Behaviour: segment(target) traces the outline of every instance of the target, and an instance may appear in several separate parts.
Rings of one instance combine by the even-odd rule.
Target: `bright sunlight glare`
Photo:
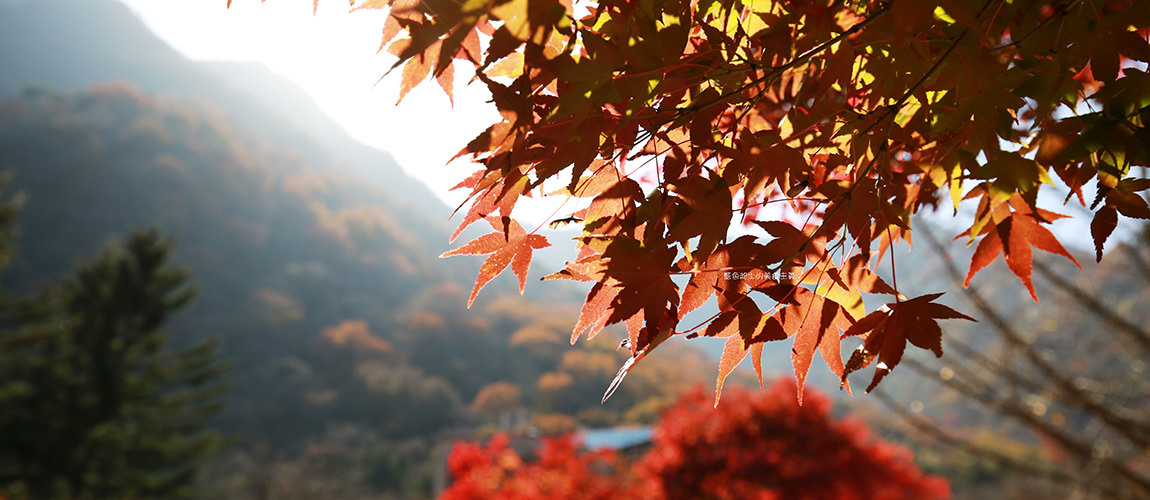
[[[397,106],[399,70],[379,80],[396,59],[386,52],[378,53],[380,31],[386,17],[385,11],[350,11],[346,0],[321,1],[313,17],[312,2],[307,0],[233,0],[229,9],[225,0],[122,0],[163,40],[192,60],[229,60],[257,62],[302,87],[320,107],[358,140],[391,153],[408,173],[423,182],[453,208],[464,200],[465,193],[447,191],[473,169],[464,160],[445,165],[468,141],[499,117],[480,86],[468,86],[465,71],[457,72],[454,107],[434,82],[417,87]]]

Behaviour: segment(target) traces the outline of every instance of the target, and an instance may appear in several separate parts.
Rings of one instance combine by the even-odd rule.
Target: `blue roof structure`
[[[652,435],[652,427],[635,426],[633,427],[621,427],[583,430],[578,432],[578,436],[587,450],[594,451],[603,449],[620,450],[649,442]]]

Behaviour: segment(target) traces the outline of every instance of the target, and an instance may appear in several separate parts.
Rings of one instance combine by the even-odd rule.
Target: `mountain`
[[[343,127],[322,111],[303,89],[257,63],[237,61],[206,61],[200,65],[223,83],[243,92],[248,103],[286,115],[289,124],[326,148],[339,152],[339,160],[359,176],[384,188],[392,195],[431,217],[447,222],[451,211],[426,186],[403,172],[390,154],[362,143],[350,136]],[[262,128],[268,124],[258,124]]]
[[[335,165],[348,168],[383,186],[391,197],[411,205],[440,225],[450,212],[426,186],[407,175],[389,154],[356,141],[316,106],[303,90],[254,63],[214,63],[205,65],[189,61],[154,35],[124,5],[108,0],[48,0],[36,2],[13,2],[0,6],[4,13],[0,20],[0,61],[5,61],[0,79],[0,97],[17,95],[25,86],[41,84],[56,88],[77,90],[101,82],[124,81],[155,95],[208,101],[234,123],[273,141],[301,144],[300,151],[315,166]]]

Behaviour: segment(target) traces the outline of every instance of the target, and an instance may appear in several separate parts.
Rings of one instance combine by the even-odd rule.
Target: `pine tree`
[[[183,350],[170,349],[164,323],[192,300],[196,292],[187,284],[188,272],[167,262],[173,243],[154,230],[134,232],[125,242],[111,244],[95,261],[79,267],[48,299],[47,313],[0,341],[0,424],[0,491],[35,499],[195,498],[194,481],[198,464],[221,447],[223,440],[206,426],[206,420],[221,409],[224,390],[218,344],[213,339]]]

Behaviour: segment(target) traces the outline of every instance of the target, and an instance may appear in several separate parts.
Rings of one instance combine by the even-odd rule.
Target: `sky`
[[[473,170],[466,161],[458,160],[450,166],[444,164],[471,139],[499,118],[481,85],[467,85],[465,72],[457,71],[454,107],[435,82],[429,82],[410,92],[398,106],[399,70],[379,80],[396,59],[385,52],[378,53],[381,29],[386,16],[382,11],[349,11],[347,0],[322,0],[314,17],[310,0],[233,0],[229,9],[226,0],[121,0],[137,13],[152,31],[190,59],[256,61],[305,89],[321,107],[358,140],[392,153],[405,171],[427,184],[453,208],[463,200],[463,192],[448,193],[449,189]]]

